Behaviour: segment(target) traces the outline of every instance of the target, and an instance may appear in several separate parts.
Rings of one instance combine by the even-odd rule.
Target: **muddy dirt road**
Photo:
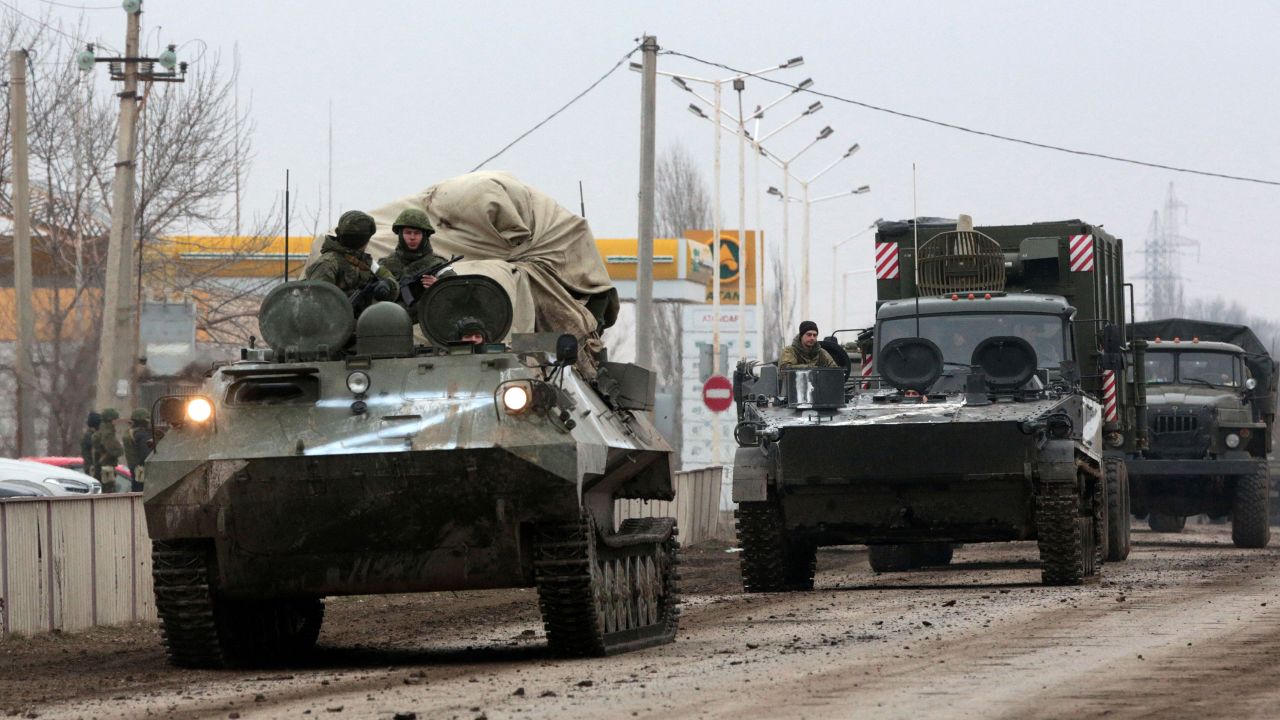
[[[1128,563],[1107,565],[1102,582],[1077,588],[1041,588],[1034,544],[962,547],[950,568],[876,575],[869,571],[862,548],[834,549],[820,553],[817,590],[805,594],[748,596],[738,594],[736,556],[719,547],[700,547],[686,555],[683,629],[673,645],[600,660],[559,660],[546,654],[532,591],[331,599],[318,651],[309,667],[247,672],[179,671],[166,665],[155,625],[0,641],[0,713],[31,717],[324,718],[376,717],[459,718],[751,717],[988,718],[1280,717],[1280,549],[1246,551],[1233,549],[1226,526],[1190,526],[1182,536],[1135,532],[1136,548]]]

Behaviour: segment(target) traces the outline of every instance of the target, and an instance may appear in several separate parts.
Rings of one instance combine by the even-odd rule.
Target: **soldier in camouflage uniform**
[[[369,240],[376,231],[376,223],[373,218],[364,212],[354,210],[343,213],[338,222],[335,235],[327,236],[323,244],[321,257],[306,270],[306,279],[329,282],[350,295],[365,288],[377,277],[383,281],[374,287],[372,300],[387,300],[393,298],[398,288],[395,276],[385,268],[379,267],[368,253],[364,252]]]
[[[145,466],[145,461],[151,450],[152,434],[150,428],[150,419],[148,411],[140,408],[133,411],[131,416],[129,428],[123,442],[125,458],[132,477],[130,489],[134,492],[140,492],[143,488],[143,474]]]
[[[818,343],[818,326],[812,321],[806,320],[800,324],[798,334],[791,344],[783,349],[779,363],[779,369],[831,368],[839,366],[830,355]]]
[[[81,439],[80,446],[83,463],[83,471],[87,474],[95,473],[96,465],[93,448],[93,435],[99,429],[101,422],[100,413],[90,410],[86,420],[86,428]]]
[[[124,450],[115,430],[114,423],[119,417],[119,413],[113,408],[105,408],[101,414],[102,424],[93,437],[93,447],[96,463],[96,476],[101,480],[104,493],[116,492],[115,469]]]
[[[399,238],[396,248],[392,254],[380,259],[380,266],[390,271],[401,283],[420,274],[434,270],[447,262],[445,258],[434,254],[430,242],[430,237],[434,231],[425,212],[415,208],[408,208],[399,213],[393,225],[393,230]],[[437,280],[437,275],[422,275],[421,282],[423,288],[430,288]],[[450,274],[451,270],[445,270],[440,276]]]

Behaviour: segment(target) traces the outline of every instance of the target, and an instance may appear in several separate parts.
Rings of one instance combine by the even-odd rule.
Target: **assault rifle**
[[[361,287],[349,293],[348,297],[354,312],[357,317],[371,305],[377,302],[392,299],[394,292],[389,281],[375,275],[373,279]]]
[[[406,307],[411,307],[417,300],[422,288],[421,282],[424,277],[429,276],[435,277],[458,261],[463,259],[464,255],[454,255],[448,261],[433,268],[400,279],[400,297]]]

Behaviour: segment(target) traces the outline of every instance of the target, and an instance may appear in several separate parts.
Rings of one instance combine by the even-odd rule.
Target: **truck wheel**
[[[1129,555],[1131,546],[1130,529],[1130,500],[1127,468],[1122,458],[1107,459],[1104,465],[1107,477],[1107,525],[1106,560],[1112,562],[1125,560]]]
[[[1042,567],[1042,582],[1047,585],[1080,585],[1089,576],[1097,572],[1097,550],[1095,540],[1094,518],[1090,515],[1081,515],[1080,501],[1074,486],[1050,486],[1042,490],[1036,510],[1037,539]]]
[[[276,600],[231,600],[219,597],[210,580],[217,575],[213,570],[213,549],[209,542],[200,540],[153,541],[153,576],[157,609],[168,655],[174,664],[182,667],[207,668],[270,666],[295,659],[314,647],[323,619],[323,602],[317,598],[300,598]]]
[[[910,570],[915,566],[914,559],[911,545],[901,544],[891,544],[887,545],[868,545],[868,556],[870,568],[876,573],[903,571]]]
[[[803,591],[812,590],[816,566],[816,544],[801,542],[787,535],[782,512],[776,501],[740,503],[737,513],[737,536],[742,549],[740,561],[744,592],[760,592]]]
[[[1242,548],[1262,548],[1268,546],[1270,533],[1269,522],[1270,481],[1267,463],[1259,463],[1259,468],[1254,474],[1237,478],[1232,507],[1232,538],[1235,545]]]
[[[1151,530],[1155,532],[1168,533],[1181,533],[1184,529],[1187,517],[1183,516],[1171,515],[1155,511],[1151,511],[1148,516],[1148,523]]]

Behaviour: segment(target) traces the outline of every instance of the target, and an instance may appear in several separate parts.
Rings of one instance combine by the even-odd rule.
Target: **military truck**
[[[675,528],[671,518],[616,521],[615,498],[672,499],[671,450],[648,419],[654,387],[651,374],[634,365],[587,359],[574,335],[510,334],[513,307],[502,285],[486,277],[463,275],[439,280],[414,308],[429,344],[416,344],[409,310],[389,302],[377,303],[354,320],[347,296],[330,284],[306,281],[281,284],[264,299],[259,319],[266,346],[245,348],[240,361],[215,367],[197,394],[160,398],[152,414],[171,427],[150,456],[144,504],[153,550],[156,602],[170,659],[180,666],[213,667],[270,664],[295,659],[317,641],[326,596],[534,586],[551,649],[567,655],[602,655],[672,641],[678,624]],[[459,343],[460,329],[480,321],[492,343]]]
[[[1239,547],[1260,548],[1269,543],[1269,508],[1271,491],[1267,458],[1272,449],[1277,390],[1276,364],[1258,338],[1247,326],[1178,318],[1134,323],[1132,336],[1148,341],[1144,362],[1150,445],[1130,451],[1126,459],[1131,482],[1132,506],[1140,516],[1145,514],[1152,529],[1161,532],[1181,532],[1188,515],[1231,516],[1233,543]]]
[[[1123,560],[1129,552],[1127,481],[1121,448],[1143,430],[1133,382],[1125,379],[1125,307],[1122,242],[1099,227],[1078,220],[978,228],[948,220],[880,223],[875,241],[879,280],[876,324],[866,350],[873,373],[845,381],[842,370],[814,368],[779,373],[773,364],[739,366],[735,391],[739,416],[733,486],[745,589],[750,592],[811,589],[818,545],[868,544],[874,571],[901,570],[950,562],[955,543],[1037,540],[1045,584],[1078,584],[1095,573],[1104,559]]]

